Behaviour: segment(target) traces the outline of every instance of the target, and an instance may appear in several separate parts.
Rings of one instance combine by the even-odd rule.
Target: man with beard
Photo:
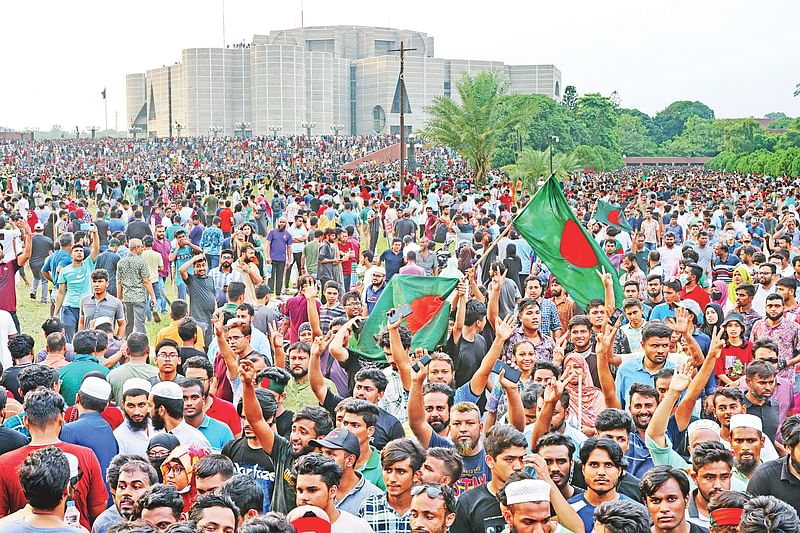
[[[272,292],[276,296],[280,296],[284,288],[284,274],[286,270],[287,257],[289,257],[291,245],[293,241],[291,234],[287,230],[287,220],[282,217],[278,219],[277,227],[271,230],[268,234],[265,240],[266,248],[264,252],[267,263],[272,265],[272,274],[268,283]],[[248,303],[254,304],[254,301],[248,301]],[[261,283],[260,279],[256,284]]]
[[[190,307],[190,317],[196,320],[199,326],[204,332],[206,339],[208,337],[212,316],[216,308],[216,299],[214,291],[214,280],[207,275],[208,267],[205,254],[198,254],[180,267],[179,273],[187,288]],[[189,273],[189,268],[193,268],[193,274]]]
[[[283,402],[286,409],[296,412],[303,406],[318,405],[319,403],[308,377],[311,349],[310,345],[300,342],[296,342],[289,347],[288,354],[289,370],[292,376],[285,390],[286,397]],[[330,380],[323,378],[324,386],[332,393],[336,392],[336,385]]]
[[[744,395],[740,390],[733,388],[718,388],[712,399],[712,404],[714,408],[714,414],[720,425],[720,439],[726,447],[730,447],[731,432],[730,427],[731,420],[734,415],[746,413],[745,403],[746,399]],[[779,456],[771,440],[766,438],[762,453],[764,460],[768,461],[779,458]],[[744,487],[735,485],[733,490],[744,490]]]
[[[253,245],[248,243],[241,247],[239,258],[232,266],[233,271],[239,275],[245,287],[244,297],[244,301],[252,305],[256,305],[255,286],[261,284],[263,279],[255,262],[257,257],[257,253]]]
[[[649,308],[651,313],[655,306],[664,303],[664,298],[662,292],[662,279],[660,275],[656,274],[651,274],[647,279],[646,294],[647,298],[642,303]]]
[[[536,445],[533,449],[535,453],[541,456],[544,461],[551,479],[566,500],[583,491],[583,489],[577,487],[570,483],[570,478],[574,464],[575,446],[570,438],[558,433],[548,433],[537,440]]]
[[[233,252],[229,249],[223,249],[220,255],[220,262],[219,266],[210,270],[208,274],[214,282],[214,286],[217,305],[224,305],[227,300],[227,291],[228,287],[231,282],[241,282],[242,278],[241,274],[232,268],[233,258]]]
[[[630,399],[629,410],[635,426],[635,431],[631,431],[627,450],[623,451],[629,463],[626,472],[638,478],[653,466],[652,457],[645,444],[645,433],[654,412],[658,404],[658,393],[654,386],[639,383],[633,383],[630,388]]]
[[[624,469],[627,464],[620,448],[616,442],[603,438],[589,438],[583,443],[580,453],[583,474],[586,482],[587,490],[572,497],[568,501],[583,522],[586,533],[593,531],[594,511],[602,503],[630,499],[616,491],[616,487]]]
[[[410,513],[410,523],[411,531],[415,533],[447,533],[455,520],[456,499],[449,486],[435,483],[426,483],[412,488],[412,499]]]
[[[652,533],[707,533],[708,530],[687,521],[686,511],[689,504],[690,488],[688,477],[681,471],[668,466],[658,466],[648,471],[641,480],[641,491],[644,503],[653,522]]]
[[[135,506],[140,497],[153,485],[158,482],[158,476],[155,470],[148,462],[123,455],[117,455],[108,467],[107,478],[114,504],[98,516],[92,527],[92,533],[105,533],[108,528],[124,521],[132,521],[135,517],[136,511]]]
[[[243,392],[242,401],[243,409],[246,419],[262,448],[268,454],[275,464],[276,479],[271,502],[271,510],[286,513],[295,506],[295,491],[290,481],[292,477],[293,460],[315,449],[311,441],[329,433],[332,428],[332,422],[327,412],[322,407],[303,407],[295,413],[290,438],[286,439],[277,434],[264,419],[256,395],[255,381],[257,372],[251,361],[245,360],[240,363],[240,377]]]
[[[583,522],[558,491],[554,489],[552,481],[545,476],[535,480],[525,473],[514,473],[496,495],[506,526],[501,533],[566,533],[583,530]],[[535,456],[532,460],[535,467],[541,468],[541,463]],[[561,524],[567,524],[568,528]]]
[[[362,309],[364,316],[368,316],[373,310],[380,296],[383,292],[386,286],[386,275],[385,268],[377,266],[371,268],[371,284],[367,286],[363,293],[363,303],[365,304]]]
[[[147,457],[147,449],[150,439],[156,432],[152,426],[149,415],[148,399],[151,389],[150,382],[140,378],[131,378],[126,381],[122,388],[121,406],[125,417],[125,422],[116,428],[113,433],[118,445],[120,454],[129,454]]]
[[[730,422],[730,441],[734,456],[734,463],[735,467],[732,474],[734,479],[746,484],[755,470],[761,463],[761,453],[765,440],[762,430],[762,420],[750,414],[738,414],[732,416]]]
[[[244,434],[239,438],[229,441],[222,449],[222,454],[231,459],[235,466],[237,472],[245,474],[255,481],[265,495],[262,513],[270,512],[270,499],[275,481],[275,466],[269,454],[264,451],[251,427],[248,423],[243,412],[243,406],[240,400],[237,408]],[[269,388],[261,388],[256,390],[256,398],[266,424],[273,425],[277,404]],[[269,383],[265,384],[269,387],[273,385]]]
[[[189,425],[183,418],[183,410],[184,404],[182,388],[176,383],[168,381],[156,383],[152,388],[148,400],[149,412],[154,430],[163,430],[176,436],[182,445],[212,450],[212,446],[203,434],[197,429]]]
[[[652,384],[655,376],[662,368],[674,368],[674,363],[668,360],[669,344],[673,329],[659,321],[647,323],[642,332],[642,347],[645,354],[640,358],[628,359],[619,366],[615,379],[616,387],[616,394],[622,408],[624,408],[628,400],[628,393],[634,383]],[[683,337],[689,342],[695,342],[690,334]],[[687,317],[681,316],[682,321],[688,321]]]
[[[566,330],[573,316],[582,314],[582,310],[566,292],[561,284],[555,277],[551,277],[550,288],[551,299],[557,309],[559,316],[562,330]]]
[[[748,365],[745,372],[745,380],[748,388],[743,403],[746,408],[746,412],[760,419],[763,425],[763,433],[772,441],[776,438],[779,424],[779,407],[777,401],[772,398],[775,390],[776,382],[776,370],[771,364],[764,361],[755,360]]]

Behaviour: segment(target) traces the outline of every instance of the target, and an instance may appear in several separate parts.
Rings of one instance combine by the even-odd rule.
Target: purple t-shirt
[[[15,274],[20,268],[16,259],[0,264],[0,309],[7,311],[11,313],[16,312],[17,301],[16,299]]]
[[[305,322],[308,322],[307,301],[302,293],[287,300],[284,305],[284,312],[289,318],[290,324],[288,332],[290,344],[299,341],[298,330],[300,325]],[[322,306],[318,299],[315,302],[318,312]]]
[[[292,242],[292,238],[287,230],[272,229],[267,236],[267,238],[270,247],[269,252],[270,259],[274,261],[286,261],[287,257],[287,251],[288,247]]]

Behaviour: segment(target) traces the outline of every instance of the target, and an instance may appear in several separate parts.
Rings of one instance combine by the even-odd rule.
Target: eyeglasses
[[[178,475],[185,472],[185,470],[183,466],[179,464],[168,464],[164,466],[166,473],[172,473]]]
[[[424,484],[412,487],[411,491],[411,495],[414,496],[421,494],[424,491],[429,498],[434,499],[438,498],[440,496],[445,492],[445,488],[441,485]]]
[[[239,336],[229,335],[228,337],[228,341],[234,341],[234,342],[244,338],[244,336]]]
[[[156,358],[167,359],[176,359],[180,357],[179,354],[173,353],[169,353],[161,352],[156,355]]]

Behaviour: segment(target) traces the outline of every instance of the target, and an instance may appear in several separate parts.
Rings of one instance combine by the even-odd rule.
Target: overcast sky
[[[634,107],[653,115],[674,100],[699,100],[710,106],[718,117],[759,117],[778,110],[792,116],[800,116],[800,97],[791,96],[800,78],[800,50],[793,27],[800,18],[800,2],[792,0],[689,0],[576,0],[559,2],[492,0],[406,0],[399,2],[304,0],[304,25],[351,25],[388,26],[421,31],[435,37],[435,56],[443,58],[499,60],[511,64],[555,64],[562,72],[563,86],[575,84],[579,93],[598,92],[607,95],[616,90],[624,107]],[[0,82],[0,127],[49,129],[54,123],[68,129],[104,126],[103,87],[108,87],[108,125],[125,128],[125,75],[177,62],[182,48],[222,46],[222,0],[140,0],[123,2],[92,0],[74,1],[3,1],[0,5],[0,63],[3,75]],[[225,23],[227,43],[250,41],[253,34],[301,26],[301,0],[225,0]]]

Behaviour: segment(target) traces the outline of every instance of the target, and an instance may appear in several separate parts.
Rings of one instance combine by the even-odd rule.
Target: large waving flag
[[[569,206],[556,180],[551,178],[547,180],[516,218],[513,223],[516,230],[529,244],[575,301],[584,309],[591,299],[604,299],[604,286],[598,273],[603,269],[612,276],[617,306],[622,302],[623,294],[615,270],[596,242],[578,221]]]
[[[624,209],[602,200],[598,200],[594,216],[595,220],[616,228],[623,232],[633,233],[633,229],[629,224],[623,213]]]
[[[358,336],[351,336],[349,350],[361,357],[377,362],[387,362],[383,351],[377,344],[375,337],[385,328],[387,321],[386,313],[392,309],[409,303],[412,313],[403,320],[412,335],[412,350],[423,348],[432,351],[445,340],[449,324],[450,304],[446,299],[458,284],[459,279],[412,275],[394,275],[378,300],[372,312],[364,323]]]

